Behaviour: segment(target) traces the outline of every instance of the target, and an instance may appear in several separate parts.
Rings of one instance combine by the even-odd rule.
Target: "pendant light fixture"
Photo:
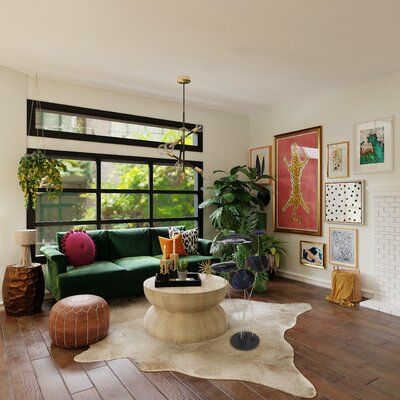
[[[178,175],[182,178],[184,178],[185,173],[185,169],[187,166],[203,176],[203,170],[197,166],[192,164],[186,160],[186,142],[187,138],[194,134],[200,133],[202,130],[202,125],[197,125],[192,130],[188,130],[186,126],[186,85],[191,84],[191,78],[188,76],[179,76],[177,79],[177,83],[182,85],[182,126],[180,129],[181,134],[179,138],[172,142],[164,143],[159,146],[159,152],[177,161],[175,165],[178,170]],[[175,153],[175,146],[179,146],[179,154]]]

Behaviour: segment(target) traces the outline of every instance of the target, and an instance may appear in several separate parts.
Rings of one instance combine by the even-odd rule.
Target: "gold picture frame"
[[[354,228],[340,227],[329,227],[329,264],[355,269],[358,269],[358,229]],[[347,234],[351,231],[352,235]]]
[[[249,149],[249,167],[252,168],[256,167],[255,157],[259,156],[267,158],[265,168],[266,166],[266,170],[261,173],[267,175],[272,175],[272,148],[271,144],[266,146],[262,146]],[[268,185],[272,183],[270,179],[260,179],[257,183],[264,185]]]
[[[349,176],[349,153],[350,155],[349,146],[350,146],[349,141],[345,141],[341,142],[333,143],[327,145],[327,178],[331,179],[348,178]],[[342,172],[344,169],[345,174],[340,174],[340,173],[336,175],[332,173],[332,169],[331,166],[333,162],[332,157],[333,157],[332,152],[334,151],[332,151],[335,147],[340,148],[341,147],[344,151],[345,158],[346,162],[346,167],[342,168]]]
[[[274,171],[275,181],[273,181],[274,196],[273,199],[273,219],[274,231],[316,236],[322,236],[322,125],[310,128],[304,129],[274,136]],[[315,193],[314,202],[310,220],[314,223],[314,227],[310,228],[309,227],[295,226],[297,224],[281,223],[279,210],[282,205],[281,197],[281,177],[280,175],[281,163],[283,155],[280,153],[279,142],[286,139],[295,140],[299,137],[313,133],[316,142],[315,155],[317,159],[314,167],[311,173],[315,175]],[[286,178],[286,186],[290,183]],[[292,215],[292,220],[295,220]]]
[[[325,269],[326,267],[326,247],[325,243],[316,242],[304,241],[300,241],[300,263],[303,265],[315,268],[321,269]],[[315,261],[317,262],[313,262],[311,259],[307,259],[304,255],[304,250],[307,248],[313,248],[311,247],[315,247],[320,250],[320,254],[321,262]],[[304,246],[307,244],[309,246]]]

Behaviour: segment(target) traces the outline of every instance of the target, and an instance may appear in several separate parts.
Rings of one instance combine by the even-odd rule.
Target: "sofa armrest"
[[[203,239],[200,238],[198,241],[198,250],[201,255],[206,256],[211,256],[211,253],[210,253],[212,241],[211,240]]]
[[[47,258],[48,269],[51,274],[59,275],[59,274],[67,272],[67,260],[65,255],[58,250],[56,246],[45,246],[40,249],[40,252]]]

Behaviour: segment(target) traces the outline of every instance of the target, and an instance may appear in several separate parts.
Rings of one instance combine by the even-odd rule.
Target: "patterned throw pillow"
[[[185,250],[188,255],[194,255],[198,254],[198,246],[199,232],[198,228],[196,228],[189,230],[185,231],[175,227],[169,227],[169,237],[171,238],[177,234],[181,234],[182,235],[182,239]]]

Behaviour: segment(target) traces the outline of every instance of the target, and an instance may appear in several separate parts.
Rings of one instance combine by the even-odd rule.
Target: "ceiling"
[[[180,100],[180,90],[176,83],[176,76],[183,74],[191,74],[193,82],[188,89],[188,103],[246,114],[258,108],[335,89],[400,69],[400,54],[398,47],[400,36],[400,0],[241,0],[67,0],[1,1],[0,30],[0,64],[30,74],[36,73],[40,76],[170,100]]]

